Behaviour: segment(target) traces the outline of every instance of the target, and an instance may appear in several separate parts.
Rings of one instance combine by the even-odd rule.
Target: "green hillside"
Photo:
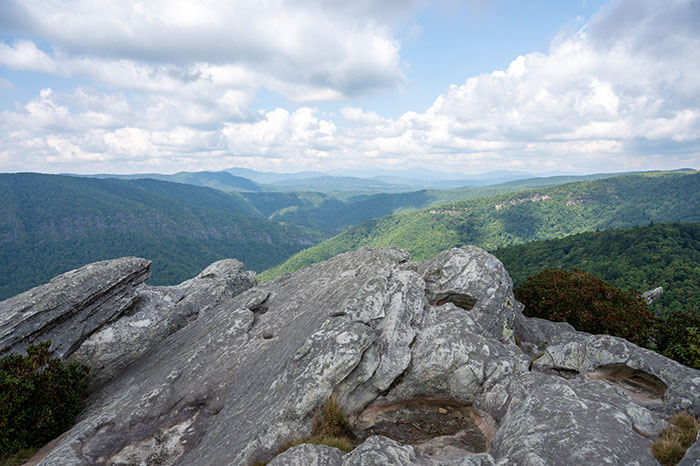
[[[141,256],[153,260],[151,284],[174,284],[194,275],[212,262],[221,258],[234,257],[244,262],[249,269],[261,270],[320,240],[318,234],[299,227],[274,223],[264,218],[242,197],[209,188],[152,180],[115,180],[25,173],[0,175],[0,300],[45,282],[58,274],[94,261],[129,255]]]
[[[597,276],[621,288],[627,289],[634,288],[642,292],[662,285],[665,291],[655,305],[658,314],[684,309],[694,309],[700,313],[700,223],[670,224],[656,224],[631,228],[578,234],[559,239],[539,241],[499,249],[493,252],[504,264],[516,286],[548,267],[559,267],[566,269],[578,268]]]
[[[450,247],[472,244],[491,250],[510,245],[565,236],[588,231],[643,225],[653,222],[700,222],[700,172],[681,172],[654,172],[578,182],[458,202],[407,213],[369,220],[319,244],[295,255],[280,265],[262,274],[262,278],[268,279],[283,273],[293,271],[343,252],[365,246],[397,246],[410,251],[415,259],[422,260]]]
[[[490,186],[468,187],[445,190],[424,190],[400,193],[384,193],[356,196],[341,201],[327,194],[303,192],[299,193],[275,193],[271,192],[255,193],[242,193],[258,210],[271,219],[280,222],[292,223],[321,231],[329,237],[339,233],[350,226],[356,225],[368,219],[459,201],[491,196],[499,194],[519,191],[530,188],[554,186],[574,181],[605,178],[615,176],[614,174],[595,174],[580,176],[563,176],[536,178],[514,181]]]

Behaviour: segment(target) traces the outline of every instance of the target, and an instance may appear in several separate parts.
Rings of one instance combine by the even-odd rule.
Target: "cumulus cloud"
[[[401,80],[400,45],[391,35],[391,7],[375,9],[374,2],[266,2],[237,2],[234,7],[211,2],[197,9],[187,0],[176,2],[123,3],[118,1],[97,9],[92,2],[53,2],[39,15],[40,1],[6,2],[4,7],[27,30],[47,37],[54,49],[47,51],[26,40],[0,44],[0,62],[6,66],[68,76],[82,74],[111,90],[101,92],[85,86],[69,92],[45,91],[17,109],[0,113],[2,162],[5,167],[19,166],[18,157],[28,157],[24,167],[80,167],[80,171],[134,171],[223,168],[237,164],[266,169],[277,167],[286,170],[371,165],[394,167],[411,164],[474,172],[505,168],[532,170],[611,170],[696,166],[700,156],[700,5],[697,1],[614,0],[600,10],[581,30],[554,38],[547,53],[530,53],[515,57],[507,68],[471,77],[449,88],[426,109],[416,109],[393,119],[345,102],[337,114],[321,112],[307,101],[345,99],[378,88],[395,85]],[[255,111],[252,107],[261,85],[302,104]],[[58,31],[50,26],[58,22],[65,25]]]
[[[134,2],[119,1],[103,3],[69,0],[61,2],[45,2],[37,0],[9,0],[0,4],[0,16],[5,15],[13,27],[24,33],[42,36],[52,45],[53,53],[44,51],[28,40],[0,44],[0,63],[13,68],[69,75],[87,75],[98,83],[124,88],[179,91],[194,83],[198,86],[217,85],[251,89],[263,85],[295,100],[324,99],[351,96],[397,85],[401,78],[399,63],[399,44],[382,18],[372,18],[370,5],[364,1],[351,8],[332,8],[312,2],[238,0],[230,2],[193,0]]]

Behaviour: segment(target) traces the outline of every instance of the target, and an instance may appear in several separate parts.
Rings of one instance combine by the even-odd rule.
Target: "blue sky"
[[[372,0],[342,1],[122,1],[109,2],[9,0],[0,3],[0,171],[139,173],[221,169],[234,166],[276,171],[422,167],[469,174],[505,169],[538,173],[576,173],[699,167],[700,153],[700,0],[535,1]]]

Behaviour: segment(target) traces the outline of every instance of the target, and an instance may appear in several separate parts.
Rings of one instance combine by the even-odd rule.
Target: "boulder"
[[[233,263],[215,265],[213,278],[205,271],[187,285],[165,289],[144,289],[139,296],[144,305],[112,326],[124,343],[141,335],[131,329],[144,320],[153,320],[145,351],[130,349],[115,353],[129,360],[92,396],[85,414],[40,464],[47,465],[76,464],[246,465],[268,460],[272,466],[302,464],[331,466],[368,465],[485,466],[600,464],[657,464],[651,453],[651,443],[667,425],[668,418],[683,408],[699,415],[700,372],[617,338],[584,334],[567,325],[526,318],[514,298],[510,279],[497,258],[476,247],[449,250],[422,264],[412,263],[407,252],[393,248],[361,249],[234,294],[249,285]],[[347,415],[357,447],[348,454],[325,446],[301,445],[280,453],[285,443],[310,433],[314,413],[333,394]],[[76,354],[110,355],[116,351],[89,339]]]
[[[648,306],[649,305],[650,305],[660,298],[664,291],[663,287],[658,287],[651,290],[642,293],[642,298],[644,298]]]

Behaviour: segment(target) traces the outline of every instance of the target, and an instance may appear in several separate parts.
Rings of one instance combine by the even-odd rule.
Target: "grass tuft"
[[[353,435],[346,418],[335,396],[331,396],[320,410],[316,411],[312,423],[312,437],[352,437]]]
[[[675,415],[669,420],[670,426],[662,432],[659,439],[652,444],[652,453],[662,466],[674,466],[679,463],[685,454],[686,450],[695,442],[698,432],[698,420],[689,414],[684,412]]]
[[[341,437],[325,435],[316,435],[306,438],[294,439],[284,447],[283,451],[298,445],[304,444],[323,445],[339,449],[346,452],[350,451],[354,448],[350,439],[346,437]]]
[[[682,412],[672,417],[669,422],[678,428],[676,430],[682,445],[687,449],[695,442],[698,432],[699,427],[698,420],[691,415],[685,412]]]
[[[278,455],[291,448],[303,444],[323,445],[339,449],[346,452],[350,451],[355,447],[353,440],[355,437],[343,412],[335,396],[331,396],[324,404],[323,407],[316,410],[312,421],[312,434],[306,437],[294,438],[288,442],[279,450]],[[265,466],[269,461],[256,460],[251,466]]]

